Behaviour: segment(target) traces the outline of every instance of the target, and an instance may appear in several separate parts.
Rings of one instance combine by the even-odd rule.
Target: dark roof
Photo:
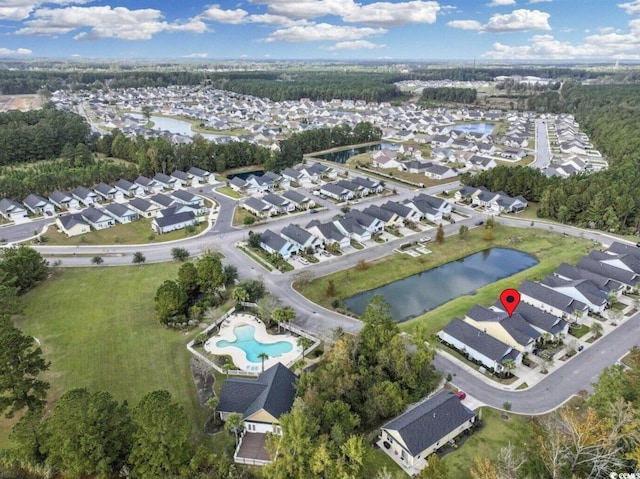
[[[230,184],[231,184],[240,188],[242,188],[246,186],[247,182],[243,179],[239,177],[236,176],[230,180]]]
[[[346,236],[340,231],[334,223],[318,223],[314,225],[317,227],[320,232],[325,238],[332,239],[339,242],[343,240]],[[306,227],[310,227],[311,223]]]
[[[345,215],[345,219],[353,219],[359,224],[366,228],[371,226],[375,224],[380,221],[378,218],[374,217],[363,212],[358,210],[349,210]]]
[[[399,416],[382,427],[384,429],[397,431],[402,438],[412,456],[416,456],[457,429],[476,415],[473,411],[462,405],[460,401],[452,392],[442,391]]]
[[[175,200],[169,196],[161,193],[159,193],[149,198],[149,200],[161,206],[166,207],[170,206]]]
[[[12,210],[25,211],[26,211],[24,207],[20,204],[14,200],[3,198],[0,202],[0,211],[4,213],[6,213]]]
[[[171,174],[172,177],[179,179],[183,181],[188,181],[190,178],[189,174],[183,171],[179,170],[174,170]]]
[[[113,219],[101,210],[94,207],[89,207],[81,212],[82,217],[91,223],[95,223],[103,221],[108,221]]]
[[[59,220],[63,227],[63,228],[68,230],[74,226],[78,224],[86,226],[90,226],[78,212],[74,214],[70,214],[61,216],[60,215]]]
[[[282,175],[287,177],[296,179],[300,177],[302,174],[298,171],[292,168],[288,167],[281,172]]]
[[[440,175],[444,174],[450,171],[455,171],[451,168],[443,165],[439,165],[436,164],[429,166],[424,170],[426,171],[433,174]]]
[[[72,199],[70,195],[67,193],[57,190],[55,190],[50,194],[49,199],[57,203],[63,203],[68,201]]]
[[[195,167],[191,167],[187,172],[195,176],[202,178],[210,174],[210,173],[205,170]]]
[[[514,313],[516,313],[528,323],[533,326],[554,335],[562,331],[566,325],[566,321],[557,317],[550,313],[546,312],[527,303],[520,301]],[[504,307],[499,300],[492,307],[503,310]]]
[[[264,195],[262,199],[263,201],[276,206],[283,206],[288,203],[288,200],[277,195],[272,193],[268,193]]]
[[[153,180],[152,180],[142,175],[137,178],[136,177],[135,183],[136,183],[145,187],[150,186],[153,184]]]
[[[159,217],[154,220],[156,224],[159,228],[163,228],[168,226],[190,222],[193,222],[195,219],[195,215],[191,212],[183,212],[171,215]]]
[[[159,182],[165,184],[175,183],[175,179],[170,176],[163,173],[158,173],[154,176],[154,180]]]
[[[94,190],[98,193],[105,196],[110,194],[114,194],[115,188],[103,182],[100,182],[95,186]]]
[[[251,197],[246,200],[244,204],[249,207],[256,211],[263,211],[271,208],[271,206],[259,199],[252,197]]]
[[[603,263],[597,260],[591,259],[588,257],[584,257],[577,263],[577,267],[590,271],[627,285],[634,286],[638,283],[638,276],[633,272],[621,269],[611,265]]]
[[[218,410],[224,412],[235,412],[242,413],[245,418],[263,409],[276,419],[291,409],[295,396],[295,385],[297,378],[290,370],[280,363],[276,364],[260,374],[256,380],[241,378],[233,378],[225,380],[222,386]]]
[[[120,188],[124,190],[130,190],[133,188],[137,188],[137,185],[134,184],[124,179],[119,179],[115,184],[115,186]]]
[[[455,317],[442,331],[446,333],[472,349],[494,361],[499,363],[503,361],[512,348],[503,342]]]
[[[130,201],[129,200],[129,205],[140,211],[146,211],[153,208],[157,206],[157,205],[150,202],[145,199],[139,198],[135,198]]]
[[[349,180],[340,180],[336,182],[336,185],[345,189],[355,192],[361,189],[363,187]]]
[[[27,196],[23,202],[25,205],[31,208],[38,208],[46,205],[47,204],[51,204],[46,199],[36,194],[29,194],[31,195]]]
[[[427,204],[436,209],[439,209],[442,205],[447,206],[446,200],[429,195],[425,194],[420,194],[413,198],[417,200],[426,202]]]
[[[367,178],[356,176],[351,180],[354,184],[371,189],[377,187],[379,184],[379,182],[375,182]]]
[[[540,337],[540,333],[532,328],[521,316],[515,313],[510,317],[504,312],[498,312],[491,309],[476,305],[467,314],[468,317],[479,322],[494,322],[499,323],[508,334],[519,344],[525,346],[532,341]]]
[[[96,193],[87,188],[83,186],[80,186],[73,189],[72,193],[78,197],[82,199],[84,199],[90,197],[95,197]]]
[[[549,275],[541,281],[542,284],[553,289],[562,288],[574,288],[584,296],[590,303],[597,305],[605,305],[607,302],[607,292],[598,288],[598,286],[589,280],[584,279],[570,280],[563,279],[557,276]]]
[[[580,279],[588,279],[598,286],[598,287],[607,291],[618,291],[623,288],[623,285],[619,282],[591,271],[573,266],[566,263],[562,263],[556,268],[555,275],[575,280]]]
[[[118,203],[110,203],[104,207],[104,210],[118,217],[123,217],[129,215],[136,213],[123,205]]]
[[[577,310],[582,311],[587,310],[587,305],[561,293],[537,283],[526,280],[519,288],[520,293],[531,297],[570,314]]]
[[[636,257],[640,260],[640,248],[634,245],[631,245],[618,242],[613,242],[607,251],[616,254],[629,254]]]
[[[336,220],[344,229],[346,231],[350,234],[355,234],[360,235],[364,234],[367,230],[366,230],[353,218],[345,218],[340,219]]]
[[[345,194],[345,192],[346,188],[345,188],[333,183],[327,183],[321,187],[321,191],[325,191],[339,196]]]
[[[190,202],[199,202],[200,200],[198,196],[189,192],[185,190],[178,190],[171,192],[171,196],[180,200]]]
[[[384,209],[376,205],[370,205],[363,210],[363,214],[364,213],[385,222],[385,223],[389,221],[394,217],[395,213],[387,209]]]
[[[290,224],[281,230],[281,235],[284,236],[292,241],[301,245],[304,245],[307,241],[313,237],[313,235],[304,229],[299,226],[294,224]]]
[[[275,251],[281,251],[284,246],[289,242],[282,237],[271,230],[268,229],[261,233],[260,239],[261,243],[266,245]]]
[[[407,206],[398,203],[393,201],[388,201],[379,207],[381,208],[390,211],[394,213],[403,218],[407,217],[414,211]]]
[[[302,203],[309,200],[307,197],[296,191],[292,190],[288,190],[283,193],[282,194],[283,197],[295,203]]]

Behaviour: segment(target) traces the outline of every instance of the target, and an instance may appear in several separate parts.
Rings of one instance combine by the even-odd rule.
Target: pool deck
[[[265,360],[264,365],[265,370],[278,363],[281,363],[287,367],[302,357],[302,348],[297,345],[297,339],[290,334],[278,335],[272,335],[267,332],[265,324],[253,315],[243,313],[239,313],[231,316],[224,321],[220,326],[219,333],[211,338],[205,343],[204,348],[208,353],[216,355],[229,355],[237,367],[247,372],[258,373],[262,372],[262,362],[257,363],[248,361],[245,351],[240,348],[233,346],[227,346],[221,348],[217,346],[218,341],[223,340],[234,342],[237,338],[234,332],[234,328],[245,325],[250,325],[255,327],[254,337],[259,343],[268,344],[284,341],[292,343],[292,350],[279,356]]]

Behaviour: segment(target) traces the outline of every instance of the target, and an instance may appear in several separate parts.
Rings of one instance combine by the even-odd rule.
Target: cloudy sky
[[[0,55],[18,57],[109,58],[292,59],[302,59],[487,60],[640,60],[640,0],[503,0],[212,0],[217,3],[186,0],[0,0]]]

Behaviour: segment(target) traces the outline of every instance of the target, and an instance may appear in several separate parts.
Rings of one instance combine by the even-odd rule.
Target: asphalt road
[[[268,272],[235,247],[236,242],[246,239],[247,229],[235,228],[231,224],[236,201],[214,192],[216,185],[197,188],[200,194],[216,200],[220,206],[218,218],[214,226],[199,236],[168,243],[139,245],[89,246],[35,246],[52,261],[56,257],[62,261],[62,266],[89,266],[91,255],[103,255],[105,265],[113,266],[131,264],[133,252],[142,251],[148,262],[171,261],[171,249],[176,246],[187,248],[194,257],[209,250],[220,251],[225,257],[225,261],[237,265],[241,279],[261,278],[270,292],[295,309],[297,314],[297,325],[318,336],[329,338],[336,327],[355,334],[363,326],[360,321],[325,309],[313,303],[294,291],[290,285],[299,271],[282,274],[276,271]],[[435,366],[445,374],[452,373],[455,377],[453,382],[483,403],[499,408],[509,400],[515,413],[537,414],[556,408],[582,389],[588,390],[604,367],[613,363],[634,345],[640,344],[640,314],[636,316],[579,354],[577,358],[550,374],[534,387],[523,391],[507,391],[488,383],[441,355],[436,355]],[[369,261],[389,254],[399,244],[408,240],[404,237],[304,268],[314,278],[355,265],[360,260]],[[499,217],[497,221],[504,225],[554,230],[564,234],[591,239],[607,247],[615,239],[601,233],[539,221],[523,220],[516,217]],[[268,228],[276,230],[290,223],[306,224],[312,219],[327,220],[338,212],[339,206],[331,204],[326,210],[313,215],[306,213],[278,219],[251,228],[256,232]],[[457,234],[461,223],[473,228],[479,218],[486,219],[474,210],[458,207],[473,216],[444,227],[446,235]],[[413,196],[417,192],[406,188],[398,188],[398,194],[392,197],[368,199],[360,202],[358,209],[370,204],[380,204],[390,199],[399,200]],[[455,183],[428,189],[431,194],[454,188],[459,184]],[[17,229],[16,235],[24,234],[26,225],[2,228],[2,230]],[[27,226],[31,235],[35,229],[32,223]]]
[[[536,119],[536,143],[535,145],[536,153],[534,162],[530,164],[530,167],[541,169],[546,168],[550,162],[550,148],[546,121],[542,119]]]

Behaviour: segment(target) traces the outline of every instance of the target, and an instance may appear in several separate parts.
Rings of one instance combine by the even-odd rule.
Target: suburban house
[[[333,222],[325,223],[321,223],[317,220],[312,220],[305,228],[313,235],[317,237],[327,245],[334,243],[337,243],[340,249],[344,249],[350,245],[350,239],[341,232]]]
[[[351,179],[351,183],[361,187],[363,192],[363,197],[371,194],[381,193],[384,189],[380,182],[376,181],[372,181],[371,179],[357,176],[356,176]]]
[[[241,413],[243,420],[243,431],[241,439],[234,455],[235,462],[263,465],[271,461],[264,445],[267,433],[280,434],[279,419],[282,415],[290,411],[295,398],[297,376],[281,363],[277,363],[260,374],[257,379],[239,378],[229,378],[224,381],[220,393],[220,401],[217,408],[222,420],[226,420],[233,413]]]
[[[622,283],[581,268],[562,262],[554,272],[555,275],[566,280],[588,280],[594,283],[598,288],[607,292],[607,295],[613,293],[618,297],[624,291],[625,287]]]
[[[26,197],[23,203],[32,213],[38,215],[53,216],[55,213],[55,209],[54,205],[44,198],[35,194],[31,194]]]
[[[162,173],[157,173],[152,180],[159,184],[165,189],[174,189],[177,180],[173,177]]]
[[[99,196],[93,191],[88,188],[80,186],[72,190],[72,196],[84,205],[87,206],[93,206],[98,200]]]
[[[370,205],[363,210],[363,213],[382,221],[384,224],[384,228],[390,228],[402,226],[403,222],[403,218],[396,213],[387,209],[384,209],[376,205]]]
[[[353,219],[361,226],[366,230],[372,234],[380,232],[384,230],[384,222],[377,218],[369,215],[361,211],[357,210],[349,210],[345,215],[345,219]]]
[[[346,218],[334,220],[333,223],[338,229],[341,233],[351,239],[361,242],[367,241],[371,239],[371,233],[361,225],[353,218]]]
[[[239,193],[243,193],[247,191],[248,187],[248,186],[247,182],[243,179],[237,176],[236,176],[229,180],[229,187],[233,190]]]
[[[195,225],[198,223],[193,212],[180,212],[172,215],[157,217],[152,221],[151,226],[154,231],[159,234],[164,234],[173,231],[183,229],[189,226]]]
[[[385,148],[385,149],[374,151],[371,156],[372,164],[374,168],[403,170],[404,168],[403,164],[398,157],[398,153],[389,149]]]
[[[265,179],[266,174],[261,176],[251,175],[246,179],[246,189],[254,191],[260,193],[264,193],[268,191],[272,191],[276,189],[277,184],[267,176]]]
[[[195,167],[191,167],[188,171],[189,174],[192,175],[193,180],[192,181],[193,186],[197,186],[200,184],[207,184],[213,179],[213,175],[211,175],[208,171]]]
[[[286,199],[290,201],[294,206],[296,208],[300,210],[305,210],[311,208],[315,206],[315,201],[307,197],[296,191],[292,190],[286,190],[281,196]]]
[[[270,216],[274,216],[278,214],[278,209],[272,205],[269,204],[257,198],[250,197],[241,205],[243,208],[254,214],[260,218],[265,218]]]
[[[517,314],[522,318],[534,329],[542,335],[549,334],[553,340],[557,340],[568,333],[569,323],[562,319],[522,301],[518,305],[513,315]],[[504,307],[499,300],[490,308],[494,310],[504,311]]]
[[[97,230],[105,229],[114,226],[115,222],[113,218],[102,210],[96,208],[92,206],[85,209],[80,214],[85,221],[90,224],[90,226]]]
[[[470,359],[479,362],[485,367],[493,370],[497,373],[501,373],[505,370],[503,361],[512,360],[516,365],[522,363],[522,353],[496,338],[481,330],[455,317],[444,329],[437,334],[441,341],[452,346]]]
[[[127,204],[142,217],[147,218],[151,218],[156,217],[158,213],[161,209],[161,206],[157,204],[141,198],[134,198]]]
[[[164,188],[161,184],[151,179],[141,175],[134,181],[144,193],[148,194],[152,194],[159,193]]]
[[[49,201],[61,210],[70,209],[79,209],[80,205],[77,199],[72,197],[70,194],[57,190],[56,190],[51,193],[49,197]]]
[[[517,350],[523,353],[531,353],[537,340],[542,334],[534,329],[516,312],[510,317],[504,311],[497,311],[477,305],[467,313],[463,321],[479,330],[481,330]]]
[[[320,194],[326,195],[328,197],[338,201],[344,201],[352,199],[354,196],[354,192],[350,190],[333,183],[327,183],[320,187]]]
[[[260,235],[260,246],[268,253],[272,254],[279,253],[285,260],[298,252],[298,247],[283,237],[268,229]]]
[[[628,254],[619,255],[610,252],[606,253],[598,251],[591,251],[587,257],[618,268],[627,271],[640,274],[640,260],[635,256]]]
[[[432,454],[465,431],[473,426],[476,420],[476,414],[465,406],[461,402],[454,394],[448,391],[441,391],[425,401],[420,403],[381,427],[381,432],[378,444],[382,450],[392,458],[401,464],[406,471],[413,475],[425,467],[428,456]]]
[[[175,170],[171,173],[171,177],[175,179],[175,186],[185,187],[193,185],[193,176],[186,172],[179,170]]]
[[[414,198],[413,199],[404,201],[404,205],[410,208],[416,212],[419,219],[425,219],[433,223],[439,224],[443,219],[441,211],[431,206],[431,204],[424,200]]]
[[[111,200],[121,202],[124,200],[124,193],[120,190],[103,182],[99,182],[94,188],[95,193],[100,196],[104,200]]]
[[[119,179],[115,184],[115,188],[120,191],[121,191],[124,196],[131,197],[138,197],[144,195],[144,190],[137,184],[128,181],[123,179]]]
[[[483,171],[485,171],[496,167],[497,165],[496,161],[493,158],[476,155],[472,155],[467,161],[467,165],[466,166],[472,169]]]
[[[124,224],[129,223],[138,219],[139,218],[139,214],[133,210],[122,204],[118,203],[112,203],[104,206],[104,212],[110,216],[114,219],[119,223]]]
[[[608,304],[607,297],[607,292],[597,287],[597,285],[589,280],[566,280],[554,275],[549,275],[540,282],[544,286],[554,290],[586,304],[592,312],[603,313]]]
[[[290,183],[293,182],[299,183],[301,180],[303,175],[298,171],[292,168],[288,167],[281,171],[282,178]]]
[[[74,214],[70,214],[59,216],[56,220],[56,225],[60,231],[71,237],[90,232],[90,226],[78,212]]]
[[[450,215],[452,211],[452,207],[450,203],[444,199],[429,195],[421,193],[413,198],[418,201],[423,201],[430,205],[441,213],[444,218]]]
[[[458,176],[459,174],[457,170],[453,168],[443,165],[432,164],[423,170],[426,177],[432,179],[439,180],[451,178]]]
[[[148,198],[150,201],[160,206],[161,207],[166,208],[172,205],[175,201],[175,199],[163,193],[158,193]]]
[[[632,288],[636,286],[640,280],[640,276],[634,272],[626,270],[610,264],[599,261],[589,255],[580,259],[576,266],[579,268],[592,272],[623,284],[628,288]]]
[[[577,316],[586,315],[588,312],[588,306],[582,302],[537,283],[526,280],[520,287],[521,301],[532,305],[542,310],[564,319],[569,318],[573,316],[574,321],[577,320]]]
[[[272,206],[277,209],[278,213],[284,213],[291,212],[295,210],[295,205],[285,198],[281,196],[277,195],[273,193],[267,193],[262,197],[262,201]]]
[[[8,220],[13,221],[29,217],[27,209],[17,202],[11,199],[3,198],[0,202],[0,214]]]
[[[306,182],[310,182],[314,183],[318,182],[321,178],[326,177],[330,179],[336,178],[337,174],[336,170],[317,162],[310,165],[303,165],[297,169],[301,175],[300,180]]]
[[[407,205],[403,205],[398,203],[394,201],[388,201],[381,205],[380,208],[391,212],[397,215],[404,221],[411,223],[416,223],[420,221],[421,216],[416,210],[411,208]]]
[[[178,203],[187,205],[191,206],[195,208],[204,208],[204,202],[203,198],[197,195],[191,193],[185,190],[177,190],[172,192],[171,192],[170,196]]]
[[[349,180],[341,179],[343,180],[338,180],[335,184],[339,187],[343,188],[351,192],[353,196],[351,197],[363,197],[368,194],[368,190],[356,184]]]
[[[322,241],[306,230],[295,224],[290,224],[281,230],[280,235],[287,240],[296,246],[297,250],[306,250],[310,248],[315,251],[322,246]]]
[[[628,254],[633,256],[640,260],[640,249],[636,246],[622,243],[614,241],[608,249],[607,253],[619,255],[623,255]]]

